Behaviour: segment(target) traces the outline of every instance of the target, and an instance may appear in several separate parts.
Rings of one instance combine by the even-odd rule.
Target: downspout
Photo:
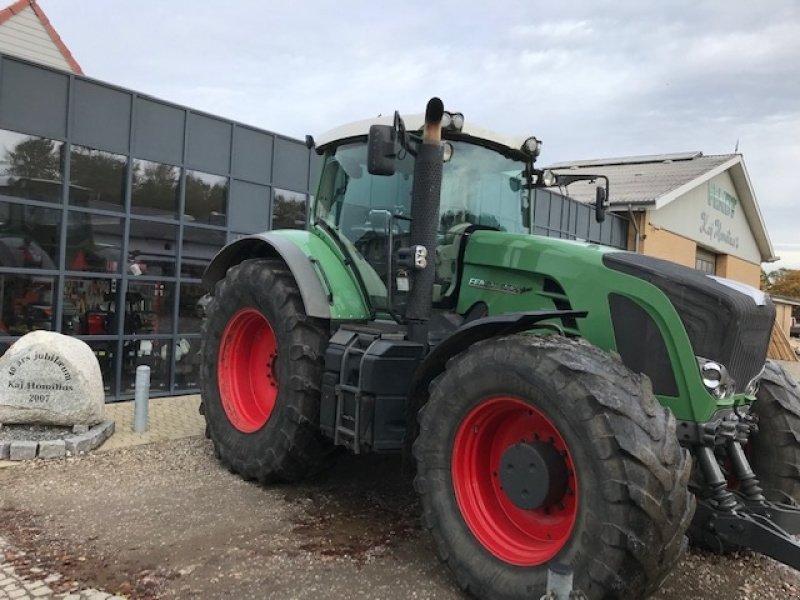
[[[639,225],[637,219],[636,219],[632,210],[632,206],[629,202],[628,207],[628,212],[635,231],[635,240],[634,251],[639,254],[640,241],[641,235]]]

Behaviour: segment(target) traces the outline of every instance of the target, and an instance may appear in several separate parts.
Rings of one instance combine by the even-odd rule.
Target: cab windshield
[[[391,176],[371,176],[367,169],[367,146],[364,141],[337,146],[335,150],[326,154],[316,200],[315,218],[324,221],[337,232],[342,242],[351,250],[375,308],[385,307],[388,264],[388,248],[390,232],[394,251],[409,244],[411,196],[413,181],[414,157],[407,152],[396,161],[396,173]],[[524,184],[524,162],[508,158],[489,148],[461,141],[452,141],[453,153],[451,159],[444,164],[436,261],[435,301],[451,293],[455,277],[456,259],[461,236],[470,225],[479,225],[509,232],[528,232],[529,193]]]

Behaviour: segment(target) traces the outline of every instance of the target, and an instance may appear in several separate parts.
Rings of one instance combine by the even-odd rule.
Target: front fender
[[[345,267],[343,260],[322,240],[308,231],[296,230],[280,230],[246,236],[228,245],[217,254],[204,272],[203,283],[212,294],[217,282],[224,278],[229,268],[250,258],[281,258],[291,272],[297,284],[308,316],[326,319],[340,319],[357,320],[369,318],[369,311],[356,283]]]
[[[462,326],[436,346],[419,367],[412,383],[412,396],[426,393],[428,384],[440,373],[444,371],[447,362],[451,358],[473,344],[486,339],[523,332],[533,329],[547,329],[559,331],[558,325],[544,322],[549,320],[583,318],[587,316],[587,311],[565,310],[541,310],[524,312],[506,313],[477,319]]]

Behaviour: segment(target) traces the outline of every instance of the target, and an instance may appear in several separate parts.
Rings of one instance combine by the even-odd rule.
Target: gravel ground
[[[64,589],[95,588],[134,599],[177,598],[311,598],[452,599],[462,598],[444,567],[436,559],[429,537],[419,528],[417,500],[402,476],[399,457],[344,457],[322,478],[302,485],[259,487],[226,472],[214,458],[206,440],[190,439],[52,462],[38,461],[0,471],[0,535],[16,548],[9,562],[61,574]],[[654,597],[661,600],[770,599],[800,598],[800,575],[770,560],[748,553],[726,558],[690,551]]]
[[[0,441],[42,441],[63,439],[75,435],[72,427],[47,426],[39,425],[2,425],[0,428]]]

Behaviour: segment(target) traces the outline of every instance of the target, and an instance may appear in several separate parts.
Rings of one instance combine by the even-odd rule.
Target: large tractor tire
[[[746,452],[768,500],[800,506],[800,387],[781,365],[772,361],[767,361],[764,373],[752,411],[759,417],[759,430],[750,440],[746,448]]]
[[[449,362],[446,370],[431,385],[429,401],[419,413],[420,431],[413,448],[418,468],[415,486],[421,497],[424,524],[432,533],[440,558],[449,565],[462,589],[480,598],[537,598],[545,592],[548,562],[571,566],[574,572],[574,587],[590,598],[642,598],[656,589],[678,560],[686,545],[684,534],[694,512],[694,499],[687,487],[691,466],[689,455],[678,445],[673,415],[655,400],[648,380],[630,371],[619,360],[584,342],[553,336],[516,335],[480,342]]]
[[[326,467],[332,449],[319,432],[320,389],[324,351],[328,339],[326,322],[306,316],[301,297],[291,274],[282,262],[269,259],[252,259],[232,267],[216,287],[214,298],[209,304],[203,330],[201,385],[202,408],[216,455],[229,469],[247,479],[263,482],[299,480]]]

